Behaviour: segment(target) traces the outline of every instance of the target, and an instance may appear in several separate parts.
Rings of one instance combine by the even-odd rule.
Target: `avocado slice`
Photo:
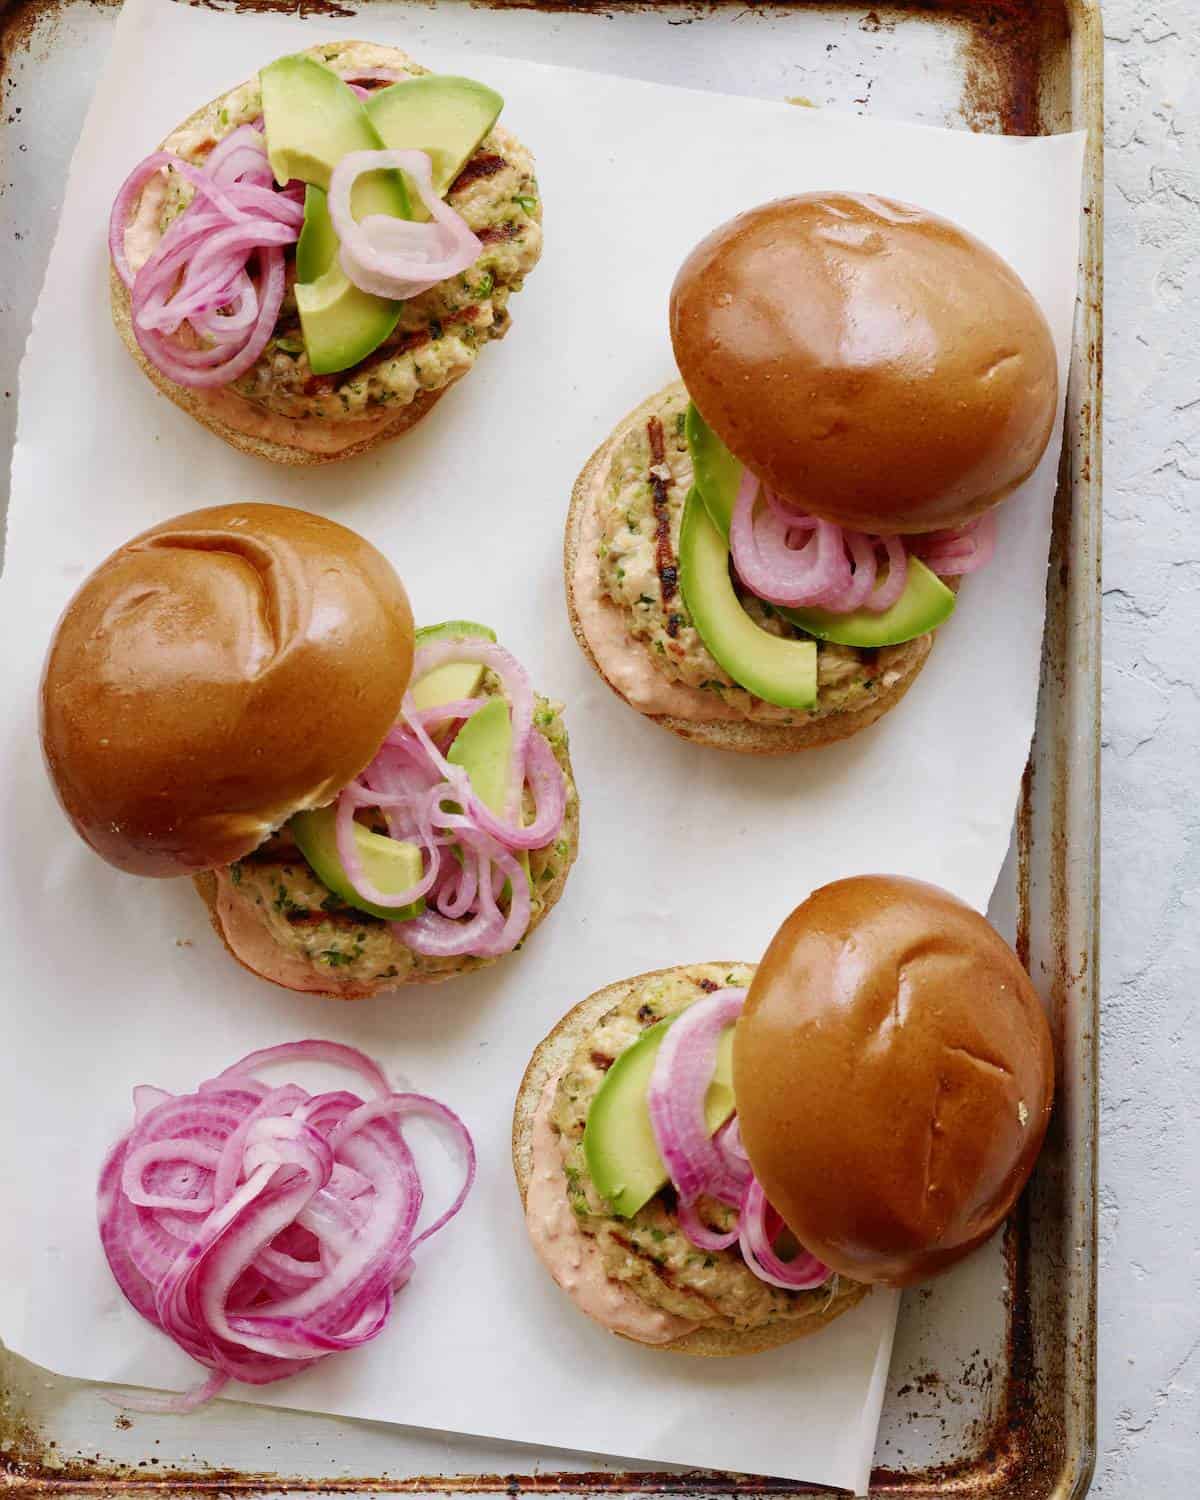
[[[679,546],[679,582],[684,601],[696,628],[712,656],[737,683],[764,700],[785,707],[808,709],[817,702],[817,648],[814,640],[788,640],[770,634],[753,621],[740,603],[729,575],[729,545],[711,519],[697,489],[692,488],[685,502]]]
[[[424,900],[399,908],[376,905],[362,899],[350,881],[337,848],[334,805],[295,814],[287,825],[303,855],[320,881],[350,907],[390,921],[403,921],[419,915],[424,909]],[[388,894],[403,892],[417,883],[424,872],[421,850],[414,844],[378,834],[357,823],[354,829],[355,842],[367,876],[377,888]]]
[[[475,638],[482,638],[494,644],[497,639],[495,632],[488,626],[475,622],[464,620],[450,620],[435,625],[418,627],[414,634],[415,643],[418,647],[433,641],[448,640],[467,640]]]
[[[295,178],[327,191],[334,168],[343,156],[355,151],[384,149],[384,142],[369,118],[363,103],[333,70],[304,53],[281,58],[259,71],[268,159],[280,186]],[[409,196],[401,173],[382,172],[365,175],[355,184],[354,214],[382,213],[409,218]]]
[[[866,649],[870,649],[908,641],[940,626],[954,611],[956,600],[954,592],[918,558],[910,554],[905,591],[894,605],[880,613],[863,609],[838,615],[818,608],[785,608],[780,611],[785,617],[808,633],[821,639]]]
[[[312,283],[296,282],[294,288],[310,368],[315,375],[333,374],[352,367],[373,352],[394,331],[404,304],[380,298],[355,286],[336,262]]]
[[[694,482],[714,523],[726,538],[730,532],[733,511],[740,485],[743,466],[706,423],[694,403],[689,403],[685,419],[685,432],[693,467]]]
[[[306,192],[304,225],[297,249],[296,295],[310,364],[315,374],[335,373],[365,359],[393,331],[403,304],[360,291],[346,276],[337,260],[338,239],[329,216],[325,192],[327,182]],[[504,104],[500,94],[472,80],[446,75],[425,75],[381,89],[360,105],[381,145],[391,149],[422,149],[430,154],[435,192],[442,196],[492,127]],[[430,217],[418,194],[406,190],[403,217],[423,222]],[[360,189],[378,176],[403,174],[370,174],[356,186],[353,207],[357,219],[369,212],[394,212],[360,205]]]
[[[509,764],[512,746],[512,724],[508,705],[504,698],[493,698],[476,711],[458,733],[447,754],[448,762],[462,767],[468,772],[474,793],[494,814],[503,815],[507,792]]]
[[[401,81],[372,95],[365,107],[375,128],[390,149],[420,149],[430,156],[434,190],[440,196],[444,195],[476,148],[492,129],[503,107],[503,98],[488,86],[464,77],[432,74]],[[410,191],[413,219],[424,220],[430,217],[418,195]]]
[[[305,191],[304,220],[296,249],[295,269],[297,283],[313,283],[334,263],[339,247],[339,241],[327,208],[327,195],[322,189],[309,183]]]
[[[466,662],[450,662],[437,667],[419,679],[410,689],[417,708],[423,709],[476,696],[485,671],[481,664]],[[414,633],[417,647],[435,640],[470,639],[480,637],[494,643],[497,635],[489,627],[465,621],[451,621],[419,629]]]
[[[671,1017],[650,1027],[614,1061],[589,1108],[583,1143],[588,1172],[598,1192],[620,1217],[633,1217],[669,1180],[660,1156],[649,1116],[647,1097],[651,1076],[664,1036],[677,1017]],[[709,1133],[714,1133],[733,1113],[732,1050],[734,1027],[731,1023],[720,1036],[713,1080],[707,1094],[705,1107]]]
[[[508,772],[513,739],[511,716],[507,701],[496,697],[484,705],[463,725],[447,753],[447,760],[467,770],[475,794],[498,817],[504,817],[508,785]],[[531,881],[529,851],[520,851],[517,857],[525,873],[527,881]],[[510,882],[506,881],[501,893],[501,900],[507,902],[511,896]]]
[[[796,625],[818,639],[868,649],[906,642],[939,627],[954,611],[957,596],[924,563],[910,554],[906,591],[891,609],[878,613],[863,609],[839,614],[818,608],[784,608],[779,612]],[[690,402],[685,419],[685,430],[693,465],[694,481],[714,525],[728,538],[733,510],[741,480],[742,465],[705,422],[695,405]]]

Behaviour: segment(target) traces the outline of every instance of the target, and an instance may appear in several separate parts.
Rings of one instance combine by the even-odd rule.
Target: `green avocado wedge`
[[[367,357],[393,332],[403,309],[403,303],[389,301],[362,290],[353,284],[336,261],[326,272],[310,283],[295,282],[294,290],[309,364],[314,375],[329,375],[348,369]],[[308,194],[320,191],[310,187]]]
[[[864,609],[838,614],[817,608],[782,608],[779,613],[807,633],[822,640],[867,649],[906,642],[937,628],[953,614],[957,596],[924,563],[910,554],[908,578],[904,594],[890,609],[877,613]],[[688,406],[685,427],[696,485],[713,524],[728,538],[743,467],[707,424],[693,403]]]
[[[659,1048],[676,1016],[653,1025],[617,1057],[591,1103],[586,1122],[583,1143],[588,1172],[598,1192],[620,1217],[631,1218],[667,1184],[668,1173],[660,1157],[649,1115],[647,1094]],[[709,1133],[714,1133],[733,1113],[732,1050],[734,1028],[731,1024],[721,1034],[713,1080],[707,1093],[705,1109]]]
[[[414,634],[415,643],[418,647],[433,641],[448,640],[464,640],[476,638],[482,638],[494,644],[497,639],[495,632],[488,626],[476,622],[464,620],[449,620],[435,625],[418,627]]]
[[[491,699],[476,711],[460,730],[447,754],[447,762],[467,769],[475,795],[494,813],[502,816],[507,796],[509,763],[512,749],[512,725],[508,704],[503,697]]]
[[[494,698],[483,706],[464,724],[447,753],[447,761],[465,768],[478,798],[498,817],[504,817],[507,799],[509,766],[512,750],[513,733],[510,709],[504,698]],[[517,857],[529,881],[531,877],[528,851],[521,851]],[[511,885],[506,881],[502,893],[502,901],[510,900]],[[476,670],[473,664],[452,664],[456,667]],[[469,692],[456,696],[472,696],[477,689],[478,683]],[[480,679],[484,671],[481,666],[478,670]]]
[[[320,881],[348,906],[385,920],[402,921],[419,915],[425,908],[423,899],[406,907],[387,907],[370,903],[360,896],[351,883],[337,848],[334,805],[294,815],[288,826],[300,850]],[[385,894],[401,893],[415,885],[423,875],[422,853],[416,845],[378,834],[357,823],[354,829],[355,844],[367,878]]]
[[[260,71],[265,138],[270,165],[280,186],[295,178],[327,191],[333,170],[342,157],[355,151],[384,149],[384,142],[360,100],[333,70],[304,53],[280,58]],[[362,177],[354,190],[354,209],[357,217],[367,213],[383,213],[410,218],[409,196],[401,173],[379,172]]]
[[[327,206],[326,183],[306,191],[304,224],[298,245],[296,294],[310,365],[315,374],[335,373],[363,360],[392,333],[404,304],[361,291],[347,278],[337,259],[338,241]],[[379,144],[370,149],[420,149],[430,154],[434,191],[442,196],[492,127],[504,104],[501,95],[474,80],[445,75],[422,75],[378,91],[364,102],[355,101]],[[397,212],[392,209],[360,203],[360,192],[378,178],[403,176],[379,173],[363,177],[355,189],[353,205],[356,219],[370,212]],[[405,187],[402,217],[419,222],[430,217],[417,192]]]
[[[305,190],[304,221],[296,249],[295,269],[297,283],[311,283],[317,281],[333,264],[339,248],[339,241],[327,208],[327,195],[323,190],[310,183]]]
[[[481,82],[452,75],[428,74],[397,83],[372,95],[366,104],[367,115],[390,150],[419,149],[429,154],[434,191],[442,197],[492,128],[503,109],[503,97]],[[410,192],[413,219],[423,221],[430,216],[415,190]]]
[[[909,554],[907,585],[899,600],[887,610],[877,613],[865,609],[838,615],[818,608],[783,608],[780,613],[804,631],[820,639],[866,649],[906,642],[937,628],[953,613],[956,603],[955,593],[918,558]]]
[[[417,708],[423,709],[476,696],[482,681],[484,669],[481,664],[465,662],[451,662],[435,668],[414,683],[410,689]],[[423,627],[415,632],[415,643],[418,648],[433,641],[481,638],[494,644],[497,636],[489,627],[465,621],[448,621],[435,626]]]
[[[814,640],[788,640],[766,632],[745,612],[730,579],[728,542],[713,523],[697,489],[692,488],[685,502],[679,545],[679,584],[694,625],[712,656],[734,681],[764,700],[787,708],[810,709],[817,703],[817,646]]]
[[[693,402],[689,403],[685,419],[685,432],[693,467],[694,482],[714,523],[725,537],[729,537],[733,511],[744,467],[706,423]]]

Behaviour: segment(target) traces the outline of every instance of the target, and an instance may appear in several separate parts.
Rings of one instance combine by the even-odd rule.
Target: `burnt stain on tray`
[[[26,1419],[24,1380],[17,1375],[9,1389],[0,1386],[0,1488],[14,1500],[45,1496],[197,1495],[424,1493],[491,1495],[585,1493],[739,1496],[813,1493],[814,1487],[785,1480],[697,1471],[674,1473],[595,1472],[426,1476],[407,1478],[294,1476],[203,1467],[168,1467],[152,1454],[151,1422],[114,1413],[114,1427],[144,1431],[150,1454],[134,1464],[117,1464],[98,1456],[68,1455]],[[880,1466],[871,1474],[872,1495],[921,1500],[952,1494],[960,1500],[1029,1500],[1050,1494],[1062,1470],[1061,1367],[1038,1368],[1034,1318],[1059,1326],[1058,1285],[1034,1285],[1031,1269],[1035,1211],[1026,1193],[1004,1232],[1011,1311],[1004,1370],[977,1356],[958,1372],[924,1371],[898,1393],[900,1398],[953,1399],[954,1390],[1003,1382],[992,1426],[971,1432],[970,1453],[958,1462],[918,1471]],[[739,18],[753,25],[761,13],[794,8],[857,16],[860,29],[879,38],[882,68],[898,22],[920,17],[959,29],[964,70],[960,113],[970,128],[1016,135],[1035,135],[1043,131],[1041,84],[1052,51],[1067,46],[1069,0],[912,0],[908,3],[852,6],[793,0],[747,8],[739,3]],[[64,0],[0,0],[0,125],[16,123],[3,105],[15,67],[35,63],[56,38]],[[596,13],[666,11],[672,24],[687,24],[725,6],[676,0],[468,0],[476,8]],[[362,19],[370,0],[351,5],[329,0],[177,0],[216,11],[273,12],[324,19]],[[1065,947],[1065,847],[1061,849],[1064,789],[1056,785],[1052,797],[1054,983],[1060,987],[1069,966]],[[1019,870],[1018,952],[1028,966],[1032,779],[1025,773],[1018,824]],[[1054,552],[1063,570],[1068,552],[1061,535],[1070,507],[1056,506]],[[88,0],[96,8],[117,9],[120,0]],[[1062,628],[1052,614],[1046,630]]]
[[[183,2],[196,7],[217,11],[233,11],[239,13],[281,13],[298,16],[302,19],[313,17],[324,19],[354,18],[359,12],[357,8],[339,4],[334,0],[183,0]]]

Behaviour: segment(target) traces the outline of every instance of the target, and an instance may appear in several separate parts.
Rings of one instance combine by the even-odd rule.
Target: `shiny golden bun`
[[[66,813],[84,840],[109,862],[136,875],[173,876],[225,865],[246,855],[296,810],[325,804],[369,763],[396,717],[411,671],[414,626],[405,589],[386,558],[354,531],[303,510],[249,503],[193,511],[150,529],[113,553],[82,585],[60,619],[46,659],[41,690],[42,743],[48,770]]]
[[[676,360],[690,395],[707,422],[751,471],[790,502],[849,528],[880,533],[915,533],[960,525],[1001,501],[1030,475],[1047,447],[1057,407],[1057,357],[1049,327],[1035,300],[1013,270],[988,247],[947,220],[914,207],[859,193],[816,193],[778,200],[742,214],[711,233],[684,262],[671,291],[670,326]]]
[[[865,876],[825,885],[792,913],[774,938],[754,978],[734,1042],[734,1084],[744,1144],[766,1193],[801,1242],[836,1270],[859,1280],[901,1286],[918,1282],[950,1266],[989,1236],[1011,1209],[1035,1163],[1051,1111],[1054,1055],[1040,1000],[1015,954],[981,915],[936,887],[897,877]]]

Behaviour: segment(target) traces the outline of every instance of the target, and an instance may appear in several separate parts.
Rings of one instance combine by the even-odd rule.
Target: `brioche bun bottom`
[[[212,927],[229,954],[244,968],[256,976],[280,987],[300,993],[313,993],[329,999],[351,1001],[370,997],[394,986],[394,982],[384,980],[369,982],[336,978],[332,973],[325,982],[315,969],[311,970],[312,984],[291,983],[288,975],[296,973],[289,962],[290,956],[273,943],[265,924],[259,924],[261,936],[251,945],[240,941],[238,933],[230,930],[221,908],[217,876],[211,870],[192,876],[193,884],[206,906]],[[254,921],[253,913],[246,912],[246,920]],[[272,944],[274,953],[266,945]]]
[[[189,389],[171,380],[146,358],[133,332],[130,293],[110,265],[110,298],[113,321],[127,349],[154,386],[186,413],[240,451],[277,463],[292,466],[320,465],[358,456],[414,427],[466,370],[436,391],[420,391],[409,405],[384,417],[335,424],[318,420],[309,422],[266,413],[228,387],[214,391]],[[276,434],[286,430],[305,435],[305,443],[291,443],[264,434],[268,430]]]

